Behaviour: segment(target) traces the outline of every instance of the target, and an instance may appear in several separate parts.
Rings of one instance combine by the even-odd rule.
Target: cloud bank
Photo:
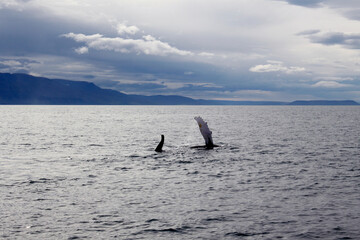
[[[60,1],[32,0],[2,0],[0,4],[0,72],[25,72],[47,77],[92,81],[100,86],[125,92],[150,95],[161,94],[177,94],[196,98],[217,99],[265,100],[328,99],[352,99],[360,101],[360,43],[360,1],[356,0],[254,0],[250,1],[228,0],[221,2],[215,0],[203,1],[194,0],[171,1],[140,1],[92,0],[82,1],[78,0]]]
[[[82,54],[87,53],[89,48],[98,50],[102,50],[113,51],[123,53],[131,53],[151,55],[161,56],[174,55],[178,55],[182,56],[193,55],[193,53],[189,51],[179,49],[171,46],[167,43],[161,41],[150,35],[145,35],[138,39],[127,38],[117,37],[106,37],[101,34],[96,34],[90,35],[71,33],[67,33],[60,36],[75,40],[76,42],[85,43],[87,47],[82,47],[75,50],[78,54]],[[117,28],[118,35],[127,34],[134,35],[140,30],[135,26],[127,26],[120,23]]]
[[[338,88],[351,87],[351,85],[349,84],[345,84],[339,83],[335,81],[320,81],[312,85],[314,87],[331,88]]]
[[[250,68],[249,71],[254,72],[260,73],[271,72],[282,72],[287,74],[291,74],[295,73],[304,72],[305,70],[305,68],[301,67],[296,67],[292,66],[288,67],[283,65],[283,62],[277,61],[270,61],[269,59],[268,64],[262,65],[257,65]]]

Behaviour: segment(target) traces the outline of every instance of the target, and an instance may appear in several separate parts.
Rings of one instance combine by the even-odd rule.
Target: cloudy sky
[[[176,94],[195,98],[241,100],[275,100],[284,101],[314,99],[352,99],[360,102],[360,0],[173,0],[63,0],[59,1],[39,0],[0,0],[0,72],[22,72],[44,77],[91,81],[102,87],[115,89],[122,92],[148,95],[163,94]]]

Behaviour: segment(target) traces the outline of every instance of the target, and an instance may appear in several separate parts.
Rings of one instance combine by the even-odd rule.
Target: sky
[[[351,99],[360,102],[360,0],[172,0],[63,0],[59,1],[39,0],[0,0],[0,72],[23,73],[46,77],[93,82],[103,88],[108,88],[131,94],[154,95],[179,95],[200,99],[271,101],[316,100],[322,99],[335,100]]]

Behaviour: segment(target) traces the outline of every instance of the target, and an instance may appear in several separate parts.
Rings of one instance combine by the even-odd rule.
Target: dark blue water
[[[0,106],[1,123],[0,130],[0,239],[278,239],[360,239],[360,107],[274,107],[241,107],[127,106]],[[189,148],[193,145],[200,145],[204,142],[193,117],[199,115],[204,118],[213,132],[214,142],[222,146],[210,151]],[[165,135],[164,153],[157,153],[153,151],[160,139],[160,133]]]

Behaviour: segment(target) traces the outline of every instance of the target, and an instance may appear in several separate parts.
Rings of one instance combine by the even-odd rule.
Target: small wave
[[[104,145],[98,144],[90,144],[87,146],[92,147],[104,147]]]
[[[146,233],[170,233],[185,234],[185,232],[192,228],[188,226],[182,226],[184,227],[172,228],[154,229],[146,229],[141,231],[137,233],[134,234],[136,235]]]
[[[177,163],[184,164],[189,164],[194,163],[192,161],[182,160],[178,161],[177,162]]]
[[[221,216],[217,217],[211,217],[203,219],[202,222],[206,223],[211,222],[220,222],[231,221],[231,220],[224,216]]]
[[[210,177],[221,178],[223,177],[223,174],[219,173],[217,174],[211,174],[207,175]]]
[[[236,236],[238,237],[243,236],[241,237],[253,236],[252,234],[239,232],[229,232],[231,233],[226,233],[225,236]]]
[[[145,221],[147,223],[158,221],[160,220],[157,219],[150,219]]]
[[[85,237],[75,236],[71,236],[67,239],[70,240],[82,239]]]
[[[47,183],[51,181],[51,179],[45,178],[40,178],[37,180],[29,180],[28,183],[30,184],[43,183]]]
[[[237,147],[229,147],[229,150],[233,151],[234,150],[239,150],[241,148]]]
[[[68,178],[60,177],[56,177],[52,179],[48,178],[31,179],[27,181],[23,182],[19,182],[20,186],[22,184],[28,185],[37,184],[55,184],[62,181],[66,180]],[[51,189],[45,188],[47,189],[43,189],[43,190],[48,191]]]
[[[304,239],[319,239],[321,238],[320,234],[313,232],[302,232],[304,233],[297,234],[296,233],[295,238]]]
[[[229,236],[242,237],[247,237],[259,235],[264,235],[269,234],[268,232],[254,233],[243,232],[239,232],[235,231],[236,232],[230,232],[225,234],[225,236]]]
[[[91,158],[93,159],[86,159],[82,161],[89,162],[94,162],[98,160],[95,158]]]
[[[67,147],[71,147],[75,145],[73,144],[62,144],[62,146]]]
[[[274,154],[273,153],[275,152],[271,150],[261,150],[263,151],[255,152],[262,155]]]
[[[103,218],[111,217],[114,215],[103,214],[101,214],[96,217]]]
[[[123,167],[115,167],[114,170],[117,171],[127,171],[132,169],[133,168]]]
[[[33,201],[44,201],[49,199],[42,198],[38,198]]]

